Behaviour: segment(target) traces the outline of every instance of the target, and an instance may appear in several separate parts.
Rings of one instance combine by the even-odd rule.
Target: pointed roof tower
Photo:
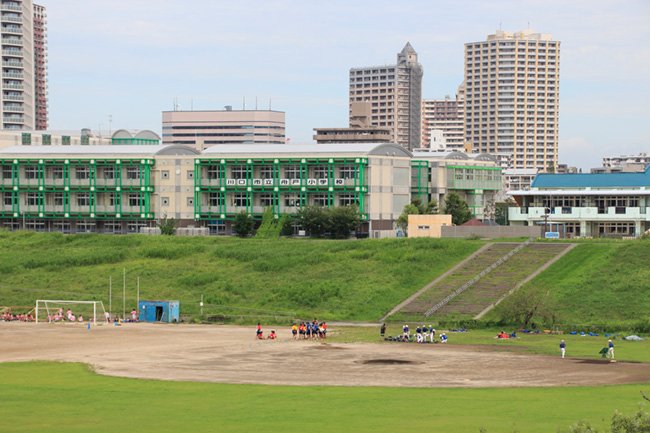
[[[413,63],[417,63],[418,59],[417,60],[418,55],[410,43],[408,41],[402,50],[397,56],[398,64]]]

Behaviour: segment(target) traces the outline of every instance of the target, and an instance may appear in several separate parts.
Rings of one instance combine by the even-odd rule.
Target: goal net
[[[37,300],[35,310],[35,322],[64,322],[75,323],[85,322],[101,323],[106,321],[106,313],[102,301],[81,301],[59,300]]]

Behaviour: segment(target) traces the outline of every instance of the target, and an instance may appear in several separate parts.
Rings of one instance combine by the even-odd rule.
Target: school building
[[[638,237],[650,228],[650,166],[642,172],[619,173],[557,174],[538,174],[529,190],[510,191],[519,206],[509,208],[509,218],[511,225],[547,225],[549,231],[556,233],[561,237]]]

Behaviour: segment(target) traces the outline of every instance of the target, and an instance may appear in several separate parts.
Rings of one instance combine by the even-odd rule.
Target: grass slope
[[[233,316],[250,316],[249,321],[260,315],[289,315],[309,318],[315,316],[329,320],[376,320],[398,303],[481,246],[481,241],[426,239],[409,239],[342,241],[285,239],[269,240],[225,238],[184,238],[170,237],[43,234],[27,232],[0,232],[0,305],[33,305],[35,299],[99,299],[108,307],[108,279],[113,278],[113,311],[122,311],[122,271],[127,268],[127,312],[136,304],[136,276],[140,277],[142,299],[180,299],[182,313],[198,313],[200,296],[204,295],[206,314],[221,314]]]
[[[32,363],[0,364],[0,386],[3,396],[0,408],[0,430],[7,433],[51,431],[111,433],[119,431],[192,432],[246,433],[251,432],[281,433],[308,431],[312,433],[353,432],[357,433],[410,432],[478,433],[481,427],[488,432],[507,432],[547,433],[565,429],[577,420],[584,419],[601,428],[607,425],[614,409],[629,414],[637,409],[640,398],[639,391],[649,387],[642,385],[570,388],[466,389],[425,389],[259,386],[255,385],[231,385],[125,379],[95,375],[82,364]]]
[[[650,319],[650,241],[630,241],[614,243],[582,243],[520,290],[524,292],[540,291],[549,294],[551,302],[558,314],[560,323],[569,324],[589,324],[628,323]],[[485,319],[495,319],[500,317],[500,306]]]

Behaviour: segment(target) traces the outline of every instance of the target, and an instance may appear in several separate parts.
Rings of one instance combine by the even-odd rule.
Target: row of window
[[[115,179],[116,175],[119,171],[112,167],[105,167],[98,170],[98,178],[110,180]],[[91,172],[90,167],[76,167],[73,172],[74,174],[74,179],[83,180],[87,180],[91,178]],[[45,176],[52,179],[64,179],[64,167],[45,168]],[[26,166],[24,169],[24,178],[30,180],[39,178],[39,166]],[[140,167],[127,167],[126,172],[126,179],[133,180],[138,180],[141,176],[141,171]],[[12,179],[12,167],[3,166],[2,169],[2,179]]]
[[[276,178],[276,168],[269,166],[265,167],[261,167],[255,172],[245,165],[239,166],[234,166],[229,168],[229,178],[224,170],[221,166],[211,165],[207,167],[206,175],[209,180],[226,178],[237,179],[246,179],[250,176],[251,178],[272,179]],[[357,168],[353,166],[342,166],[334,169],[333,177],[337,177],[334,173],[338,172],[338,177],[344,179],[353,179],[357,177]],[[316,179],[328,179],[330,174],[330,168],[327,166],[310,167],[308,177]],[[301,166],[287,166],[282,168],[282,178],[289,179],[301,179]]]
[[[65,198],[63,193],[55,193],[53,194],[48,194],[45,198],[45,204],[53,206],[64,206]],[[91,195],[88,193],[75,193],[71,201],[79,206],[90,206],[91,202]],[[27,193],[24,197],[24,205],[29,206],[37,206],[41,204],[41,195],[38,193]],[[137,207],[144,205],[144,199],[140,194],[134,193],[136,194],[128,194],[127,199],[128,206]],[[10,191],[3,194],[3,200],[4,206],[12,206],[15,200],[13,195]],[[118,198],[116,194],[109,193],[106,198],[106,202],[108,206],[116,206]]]
[[[339,195],[334,198],[327,194],[315,194],[309,196],[309,201],[313,204],[319,206],[330,206],[334,204],[334,200],[338,200],[339,206],[357,205],[359,204],[356,194],[347,194]],[[248,207],[252,205],[251,202],[252,197],[244,193],[233,194],[231,198],[230,205],[236,207]],[[256,197],[260,206],[268,207],[269,206],[278,206],[280,202],[279,196],[273,194],[261,194]],[[296,194],[287,194],[283,196],[283,202],[285,207],[300,207],[306,203]],[[214,207],[226,205],[226,198],[224,194],[216,193],[210,193],[208,196],[208,205]]]

